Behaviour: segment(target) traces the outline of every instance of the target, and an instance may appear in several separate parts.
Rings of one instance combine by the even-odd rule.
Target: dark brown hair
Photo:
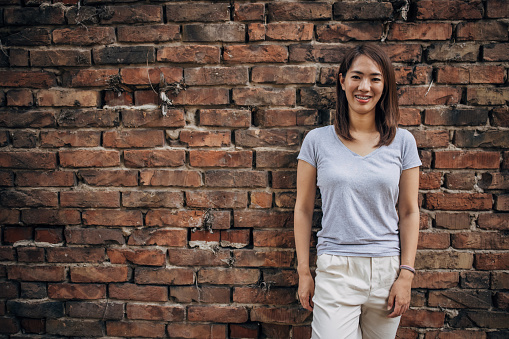
[[[340,66],[337,81],[337,96],[336,111],[334,125],[336,132],[339,136],[347,140],[354,140],[350,133],[350,124],[348,112],[348,102],[344,91],[341,86],[339,79],[341,73],[344,77],[357,57],[364,55],[368,57],[376,63],[381,70],[384,81],[384,88],[380,99],[376,105],[375,114],[375,121],[380,137],[377,147],[390,144],[395,137],[399,119],[399,111],[396,84],[394,70],[389,57],[380,47],[370,44],[362,44],[354,47],[347,52]]]

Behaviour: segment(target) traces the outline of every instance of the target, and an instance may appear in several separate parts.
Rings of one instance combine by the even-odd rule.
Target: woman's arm
[[[419,177],[419,167],[403,170],[400,180],[398,205],[399,223],[401,251],[401,265],[405,265],[414,267],[419,231],[419,212],[418,199]],[[394,309],[388,317],[396,317],[402,315],[409,307],[411,295],[411,286],[414,274],[410,271],[405,269],[401,270],[398,278],[392,286],[388,302],[388,309]]]
[[[316,168],[303,160],[299,160],[297,170],[297,195],[294,212],[294,234],[298,265],[297,269],[299,276],[298,296],[303,307],[311,311],[313,307],[312,300],[314,292],[314,282],[310,272],[309,261],[309,251],[313,213],[315,200],[316,188]]]

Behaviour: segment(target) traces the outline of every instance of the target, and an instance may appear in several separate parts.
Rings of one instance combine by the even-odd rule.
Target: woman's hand
[[[396,281],[393,284],[391,288],[390,293],[388,300],[388,305],[387,309],[393,311],[387,316],[391,318],[400,316],[408,310],[410,304],[411,296],[411,286],[413,277],[413,273],[406,270],[401,270],[400,274]]]
[[[313,311],[313,304],[312,300],[314,293],[314,281],[311,274],[299,274],[298,296],[301,304],[304,308],[310,311]]]

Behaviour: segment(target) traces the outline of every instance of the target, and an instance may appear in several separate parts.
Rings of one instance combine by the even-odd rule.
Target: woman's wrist
[[[404,268],[400,267],[399,278],[407,279],[412,281],[415,275],[415,270],[413,271],[406,269],[402,269]]]

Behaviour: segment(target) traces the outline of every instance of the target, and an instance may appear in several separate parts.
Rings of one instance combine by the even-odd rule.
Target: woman
[[[337,89],[337,104],[334,125],[315,129],[309,132],[305,138],[298,158],[297,181],[297,198],[295,208],[294,226],[299,278],[298,296],[303,307],[313,312],[312,338],[375,338],[386,339],[395,337],[400,317],[409,307],[419,227],[418,187],[420,162],[415,141],[409,132],[397,127],[399,116],[394,70],[389,58],[379,47],[372,45],[360,45],[351,49],[345,56],[339,70]],[[316,274],[314,282],[309,267],[309,247],[316,188],[320,189],[323,215],[322,229],[318,232]]]

